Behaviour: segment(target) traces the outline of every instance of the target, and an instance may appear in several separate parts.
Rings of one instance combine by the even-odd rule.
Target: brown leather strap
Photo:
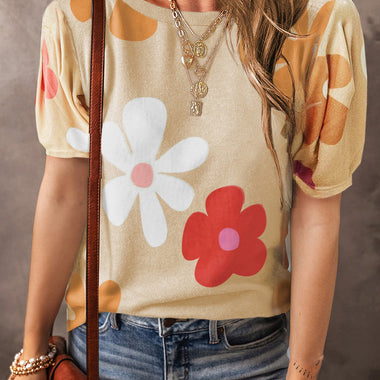
[[[103,98],[104,56],[105,32],[105,0],[92,0],[92,29],[91,52],[91,62],[89,118],[90,143],[89,158],[88,196],[86,262],[86,309],[87,331],[87,378],[90,380],[99,380],[99,354],[98,319],[99,259],[100,201],[101,177],[102,164],[101,157],[101,134],[103,118]]]

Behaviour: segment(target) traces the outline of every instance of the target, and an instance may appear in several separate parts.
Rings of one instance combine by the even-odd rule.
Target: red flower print
[[[315,184],[313,181],[312,177],[313,173],[312,169],[309,168],[303,165],[299,160],[295,160],[294,163],[294,173],[306,183],[310,188],[315,189]]]
[[[252,205],[241,211],[244,200],[244,192],[239,186],[227,186],[218,189],[209,194],[206,200],[206,207],[207,215],[201,212],[194,212],[188,219],[185,225],[182,243],[182,252],[185,259],[190,260],[199,259],[195,268],[195,279],[201,285],[209,287],[215,287],[225,282],[233,273],[243,276],[251,276],[261,271],[266,259],[266,246],[258,237],[264,232],[266,225],[266,214],[262,205],[258,204]]]
[[[43,40],[42,47],[42,66],[41,85],[41,89],[47,99],[50,99],[54,98],[58,90],[58,82],[56,74],[48,67],[49,57],[45,39]]]

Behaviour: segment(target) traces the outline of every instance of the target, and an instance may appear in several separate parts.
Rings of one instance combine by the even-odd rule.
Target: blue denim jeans
[[[184,319],[144,317],[118,313],[102,312],[99,316],[99,374],[101,380],[238,380],[246,379],[265,380],[285,380],[289,363],[288,352],[288,337],[287,318],[285,313],[269,317],[218,320],[196,319]],[[85,323],[68,332],[68,350],[82,370],[86,373],[86,323]]]

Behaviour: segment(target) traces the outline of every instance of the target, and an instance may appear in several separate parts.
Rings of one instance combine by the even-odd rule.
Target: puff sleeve
[[[39,141],[45,149],[47,155],[58,157],[89,157],[88,149],[89,143],[89,116],[81,81],[81,76],[71,32],[62,11],[54,0],[45,8],[42,18],[42,23],[40,45],[40,54],[35,105],[36,128]]]
[[[350,0],[335,0],[334,7],[325,30],[320,39],[316,55],[306,77],[305,90],[305,103],[300,121],[301,126],[302,142],[292,156],[293,162],[293,179],[306,194],[317,198],[323,198],[335,195],[352,185],[352,175],[361,162],[365,139],[367,99],[367,78],[364,41],[360,18],[354,3]]]

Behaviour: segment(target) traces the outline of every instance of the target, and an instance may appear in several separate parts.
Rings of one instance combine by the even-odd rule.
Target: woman
[[[102,188],[99,310],[100,374],[101,379],[287,379],[317,378],[322,361],[333,298],[337,264],[341,193],[352,184],[352,174],[360,163],[364,144],[366,104],[366,72],[363,36],[359,16],[352,0],[235,0],[106,0],[106,48],[102,145]],[[53,0],[46,8],[42,23],[40,67],[36,100],[37,137],[46,150],[46,164],[36,209],[22,358],[27,359],[47,352],[49,332],[64,296],[68,306],[67,323],[70,353],[85,371],[86,367],[85,262],[85,237],[89,143],[88,124],[91,12],[90,1]],[[27,376],[31,379],[46,379],[45,369]],[[286,313],[290,308],[290,327],[288,331]]]

